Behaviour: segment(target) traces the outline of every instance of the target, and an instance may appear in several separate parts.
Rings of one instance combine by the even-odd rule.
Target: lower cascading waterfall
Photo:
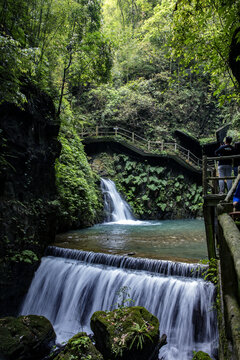
[[[160,335],[166,334],[168,344],[160,350],[159,359],[170,360],[192,360],[193,351],[203,350],[214,358],[218,339],[216,314],[213,308],[215,293],[214,284],[197,279],[173,276],[166,276],[145,271],[123,269],[99,264],[90,264],[77,260],[66,258],[48,256],[43,258],[40,266],[35,275],[21,310],[22,315],[33,314],[42,315],[48,318],[53,325],[57,334],[57,341],[61,343],[67,340],[79,331],[91,332],[90,325],[90,318],[95,311],[102,310],[113,310],[119,301],[117,293],[121,287],[126,286],[131,299],[135,302],[130,305],[138,305],[143,306],[149,311],[158,317],[160,324]]]

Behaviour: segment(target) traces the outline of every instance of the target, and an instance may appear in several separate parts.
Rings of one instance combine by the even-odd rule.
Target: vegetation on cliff
[[[56,182],[58,193],[59,206],[58,221],[57,227],[59,232],[60,231],[68,230],[70,228],[78,228],[92,225],[100,219],[102,207],[102,195],[96,183],[100,181],[98,176],[93,172],[86,157],[81,139],[74,128],[71,126],[62,126],[59,137],[62,147],[61,155],[56,162]]]

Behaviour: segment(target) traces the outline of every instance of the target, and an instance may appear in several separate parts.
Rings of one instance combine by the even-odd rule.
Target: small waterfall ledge
[[[214,285],[201,279],[173,276],[166,276],[141,269],[141,271],[132,268],[114,267],[112,263],[124,265],[125,257],[102,254],[97,254],[66,249],[49,248],[48,252],[55,256],[47,256],[43,258],[40,266],[35,275],[21,310],[21,314],[36,314],[46,316],[52,323],[57,334],[57,342],[65,341],[79,331],[91,332],[89,323],[92,314],[99,310],[110,310],[114,308],[118,300],[117,293],[122,286],[128,286],[130,298],[134,300],[134,305],[144,306],[147,310],[157,316],[160,322],[160,334],[166,333],[168,344],[161,349],[159,356],[166,360],[191,360],[193,350],[202,350],[210,354],[213,358],[218,339],[216,314],[212,307],[215,297],[215,290]],[[141,262],[140,267],[144,268],[143,263],[149,260],[141,259],[128,259],[136,263],[137,268]],[[98,263],[90,262],[95,258]],[[55,257],[60,255],[62,251],[62,257]],[[147,265],[144,267],[153,269]]]
[[[131,257],[127,256],[115,255],[77,250],[58,247],[53,246],[49,246],[46,251],[46,256],[51,256],[82,261],[91,264],[97,264],[116,267],[119,268],[137,270],[141,270],[158,274],[161,274],[169,276],[173,275],[178,276],[194,278],[202,278],[208,267],[206,265],[198,264],[193,264],[163,260],[156,260],[144,258],[139,258]]]

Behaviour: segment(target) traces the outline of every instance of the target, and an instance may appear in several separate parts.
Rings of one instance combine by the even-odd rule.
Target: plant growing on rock
[[[136,342],[137,350],[138,348],[142,349],[143,348],[143,344],[145,340],[145,337],[149,338],[151,342],[153,341],[150,335],[149,334],[149,327],[152,326],[146,323],[145,323],[140,326],[138,323],[134,323],[132,327],[132,328],[128,329],[130,330],[130,333],[129,333],[133,338],[131,343],[129,347],[131,349]]]

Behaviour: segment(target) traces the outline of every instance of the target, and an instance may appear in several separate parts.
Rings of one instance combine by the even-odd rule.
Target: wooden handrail
[[[220,160],[229,159],[231,158],[232,159],[236,159],[240,158],[240,155],[233,155],[229,156],[225,156],[211,157],[207,157],[207,160],[218,160],[216,161]]]
[[[189,150],[183,147],[175,142],[169,143],[163,141],[156,141],[148,140],[142,137],[135,133],[123,128],[119,127],[106,127],[98,126],[96,127],[82,128],[81,134],[83,138],[91,136],[101,137],[105,136],[122,137],[130,142],[134,144],[138,143],[142,147],[143,147],[145,152],[151,152],[156,151],[159,153],[163,152],[174,153],[191,166],[200,170],[202,166],[202,160],[195,155]]]

